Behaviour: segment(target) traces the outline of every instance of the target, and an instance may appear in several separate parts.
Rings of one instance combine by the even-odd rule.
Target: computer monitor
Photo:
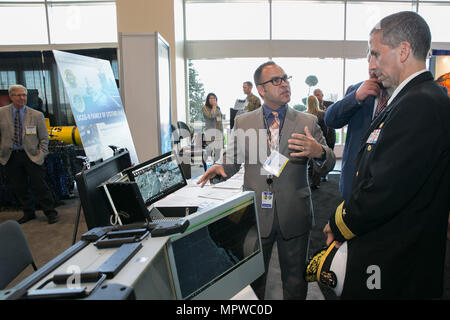
[[[186,179],[180,166],[177,161],[176,157],[171,151],[153,159],[147,161],[127,170],[130,181],[135,181],[141,194],[145,204],[148,206],[175,191],[187,185]]]
[[[176,294],[178,299],[229,299],[255,280],[264,273],[264,265],[259,233],[257,210],[254,199],[254,192],[244,192],[221,204],[198,212],[186,218],[190,222],[190,226],[184,233],[171,236],[168,246],[168,252],[172,275],[174,280]]]

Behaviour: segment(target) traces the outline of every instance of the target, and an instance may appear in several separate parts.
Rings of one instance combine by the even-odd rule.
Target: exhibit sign
[[[430,61],[430,70],[433,74],[436,82],[440,85],[446,87],[450,98],[450,50],[432,50],[432,55]]]
[[[59,73],[62,79],[79,132],[85,153],[90,161],[105,160],[113,156],[113,152],[109,145],[113,145],[128,150],[133,163],[138,163],[137,156],[126,116],[110,63],[106,60],[53,50]]]

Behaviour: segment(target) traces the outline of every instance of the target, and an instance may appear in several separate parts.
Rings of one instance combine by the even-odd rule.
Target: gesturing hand
[[[292,138],[288,140],[289,145],[289,149],[293,150],[298,152],[289,153],[293,157],[299,157],[320,158],[322,155],[322,147],[315,139],[311,134],[307,126],[306,125],[304,129],[306,135],[297,133],[293,133],[291,136]]]

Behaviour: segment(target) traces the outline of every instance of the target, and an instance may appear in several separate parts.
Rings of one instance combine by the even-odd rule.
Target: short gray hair
[[[392,48],[396,48],[401,42],[406,41],[411,45],[412,52],[416,59],[420,59],[424,60],[427,58],[431,45],[431,33],[428,25],[424,19],[417,13],[410,11],[403,11],[385,17],[374,27],[370,33],[370,35],[377,32],[382,32],[382,43]]]
[[[10,96],[13,95],[15,91],[20,90],[25,90],[26,94],[27,92],[27,91],[26,87],[25,87],[21,85],[17,84],[15,85],[11,85],[8,90],[8,92]]]

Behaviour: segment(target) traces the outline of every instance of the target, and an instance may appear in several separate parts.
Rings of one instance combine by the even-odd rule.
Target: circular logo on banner
[[[81,95],[76,93],[75,93],[72,98],[72,102],[71,104],[73,108],[80,113],[84,112],[85,108],[85,104],[83,99]]]

